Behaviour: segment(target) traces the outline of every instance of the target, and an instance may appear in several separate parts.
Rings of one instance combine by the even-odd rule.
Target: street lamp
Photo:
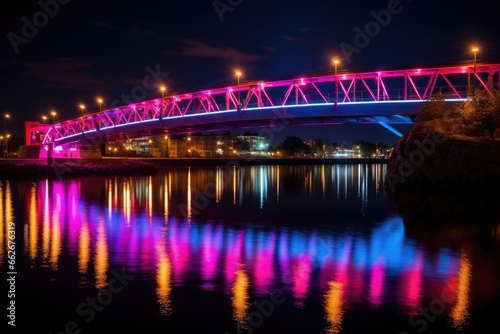
[[[479,48],[477,47],[473,47],[472,50],[474,57],[474,76],[473,89],[472,93],[473,97],[475,95],[476,85],[476,69],[477,57],[477,53],[479,50]]]
[[[84,113],[85,105],[81,104],[78,106],[81,108],[82,116],[82,132],[84,132],[85,125],[84,120]]]
[[[235,74],[237,76],[238,92],[238,104],[237,108],[238,112],[241,110],[241,106],[240,93],[240,78],[242,74],[241,71],[237,70]]]
[[[102,106],[103,100],[100,98],[98,98],[97,101],[99,104],[99,112],[103,111],[102,110]]]
[[[332,61],[334,65],[335,81],[335,108],[337,108],[338,100],[338,85],[337,74],[337,70],[339,62],[339,60],[335,58]]]
[[[45,124],[47,119],[47,116],[43,115],[42,116],[43,124]]]
[[[6,113],[4,116],[4,133],[6,133],[6,125],[7,119],[10,119],[10,114]]]
[[[8,139],[10,138],[10,134],[6,134],[6,145],[5,156],[6,160],[8,156]]]
[[[5,158],[7,158],[8,150],[8,139],[10,135],[6,134],[6,127],[7,119],[10,119],[10,114],[6,113],[5,115],[4,113],[4,132],[6,135],[6,143]]]
[[[52,123],[55,124],[55,116],[58,114],[54,111],[51,111],[51,113],[53,121]]]
[[[162,85],[161,87],[160,85],[160,89],[162,96],[161,106],[162,105],[161,115],[163,115],[164,101],[164,94],[166,90],[166,87]]]

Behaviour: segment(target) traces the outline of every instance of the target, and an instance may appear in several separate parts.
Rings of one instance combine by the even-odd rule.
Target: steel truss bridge
[[[412,116],[416,115],[424,102],[428,101],[438,94],[442,94],[448,101],[465,101],[469,95],[472,88],[489,92],[499,88],[500,63],[467,64],[357,72],[338,72],[334,74],[296,77],[284,80],[243,82],[237,85],[171,95],[108,109],[53,124],[46,133],[42,145],[54,145],[75,144],[98,140],[102,142],[122,141],[140,137],[183,134],[201,132],[212,132],[235,129],[272,127],[280,127],[284,125],[311,125],[353,123],[377,123],[401,136],[392,124],[413,124]]]

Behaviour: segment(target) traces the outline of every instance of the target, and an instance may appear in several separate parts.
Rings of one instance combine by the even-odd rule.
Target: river
[[[9,322],[14,316],[16,328],[38,333],[337,333],[478,333],[488,324],[495,324],[499,308],[500,290],[500,226],[496,217],[484,216],[475,224],[436,228],[442,220],[449,226],[450,215],[437,209],[418,196],[408,197],[403,207],[388,197],[383,186],[387,164],[224,166],[164,168],[156,174],[148,176],[98,176],[36,181],[2,181],[0,187],[0,250],[2,279],[11,278],[4,293],[4,321]],[[442,199],[438,207],[448,209],[455,206],[463,220],[476,219],[461,213],[465,204]]]

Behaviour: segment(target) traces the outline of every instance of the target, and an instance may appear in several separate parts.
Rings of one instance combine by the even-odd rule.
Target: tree
[[[457,111],[458,105],[457,103],[447,102],[445,101],[445,97],[440,93],[430,98],[431,99],[424,104],[415,118],[416,121],[421,122],[427,121],[440,118],[456,118],[461,116]]]
[[[331,148],[331,144],[330,140],[326,139],[319,138],[312,140],[310,148],[311,153],[316,156],[321,157],[325,157],[330,149]]]
[[[445,100],[443,94],[439,94],[434,96],[428,101],[424,105],[417,115],[416,120],[420,122],[427,121],[443,117],[447,108]]]
[[[360,140],[359,140],[354,143],[354,146],[359,146],[359,149],[361,153],[362,157],[367,158],[375,157],[382,153],[387,151],[387,149],[391,147],[390,146],[380,142],[376,144],[372,142]]]
[[[279,147],[279,149],[283,151],[286,156],[294,156],[298,154],[302,154],[307,151],[307,146],[304,142],[303,139],[297,136],[291,135],[293,136],[287,136],[284,140]]]
[[[496,129],[500,127],[500,90],[493,90],[491,96],[488,92],[481,90],[475,93],[473,98],[464,102],[462,106],[459,109],[468,135],[482,137],[485,133],[489,138],[494,139],[494,133]]]
[[[234,147],[239,151],[249,151],[250,149],[250,145],[249,141],[244,139],[240,137],[235,137],[233,141]]]

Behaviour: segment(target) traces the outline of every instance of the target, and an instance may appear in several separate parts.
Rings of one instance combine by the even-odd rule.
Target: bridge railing
[[[168,96],[105,110],[55,124],[44,138],[44,143],[51,142],[59,138],[77,137],[82,133],[120,127],[119,131],[126,131],[126,126],[173,118],[206,114],[216,112],[233,112],[253,108],[278,107],[297,105],[326,104],[340,103],[402,101],[409,100],[425,101],[440,93],[445,97],[463,99],[469,95],[472,77],[478,89],[486,89],[489,93],[500,73],[500,64],[480,64],[473,70],[471,65],[421,69],[409,69],[377,72],[351,73],[284,80],[269,82],[251,82],[243,83],[237,87],[227,87]]]

